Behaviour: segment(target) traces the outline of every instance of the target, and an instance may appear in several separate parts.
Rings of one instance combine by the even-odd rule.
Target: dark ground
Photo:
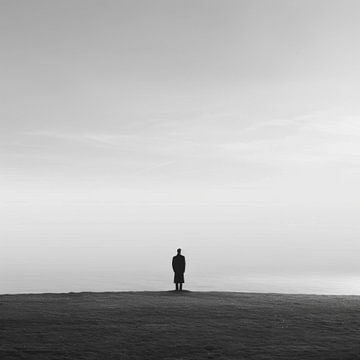
[[[262,359],[345,359],[349,360],[360,359],[360,297],[341,296],[290,295],[241,293],[159,292],[124,292],[120,293],[82,293],[27,295],[0,295],[0,359],[47,359],[88,359]]]

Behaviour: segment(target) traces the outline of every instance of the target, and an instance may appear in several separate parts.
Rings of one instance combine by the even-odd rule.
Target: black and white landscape
[[[360,270],[358,256],[360,249],[360,102],[359,1],[352,0],[39,0],[0,0],[0,347],[0,359],[243,359],[354,359],[358,351],[354,336],[359,323]],[[174,289],[171,260],[179,246],[186,259],[184,293],[168,292]],[[178,343],[190,346],[171,355],[176,342],[167,331],[173,327],[185,336]],[[153,330],[157,341],[150,345]]]

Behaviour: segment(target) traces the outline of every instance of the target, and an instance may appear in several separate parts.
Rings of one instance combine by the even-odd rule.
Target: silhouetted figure
[[[173,257],[172,262],[172,266],[174,273],[174,282],[176,287],[176,291],[182,291],[182,285],[184,282],[185,262],[185,258],[181,253],[181,248],[177,249],[177,255]]]

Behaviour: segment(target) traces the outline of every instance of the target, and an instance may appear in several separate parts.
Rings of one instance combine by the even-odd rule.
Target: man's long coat
[[[184,283],[185,262],[185,258],[183,255],[177,254],[179,255],[174,256],[172,260],[172,265],[174,272],[174,283]]]

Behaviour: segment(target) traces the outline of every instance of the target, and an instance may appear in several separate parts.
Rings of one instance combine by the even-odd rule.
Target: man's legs
[[[182,291],[182,285],[184,284],[180,283],[180,291]]]
[[[179,285],[178,287],[179,283],[174,284],[176,285],[176,291],[180,290],[179,289]]]

